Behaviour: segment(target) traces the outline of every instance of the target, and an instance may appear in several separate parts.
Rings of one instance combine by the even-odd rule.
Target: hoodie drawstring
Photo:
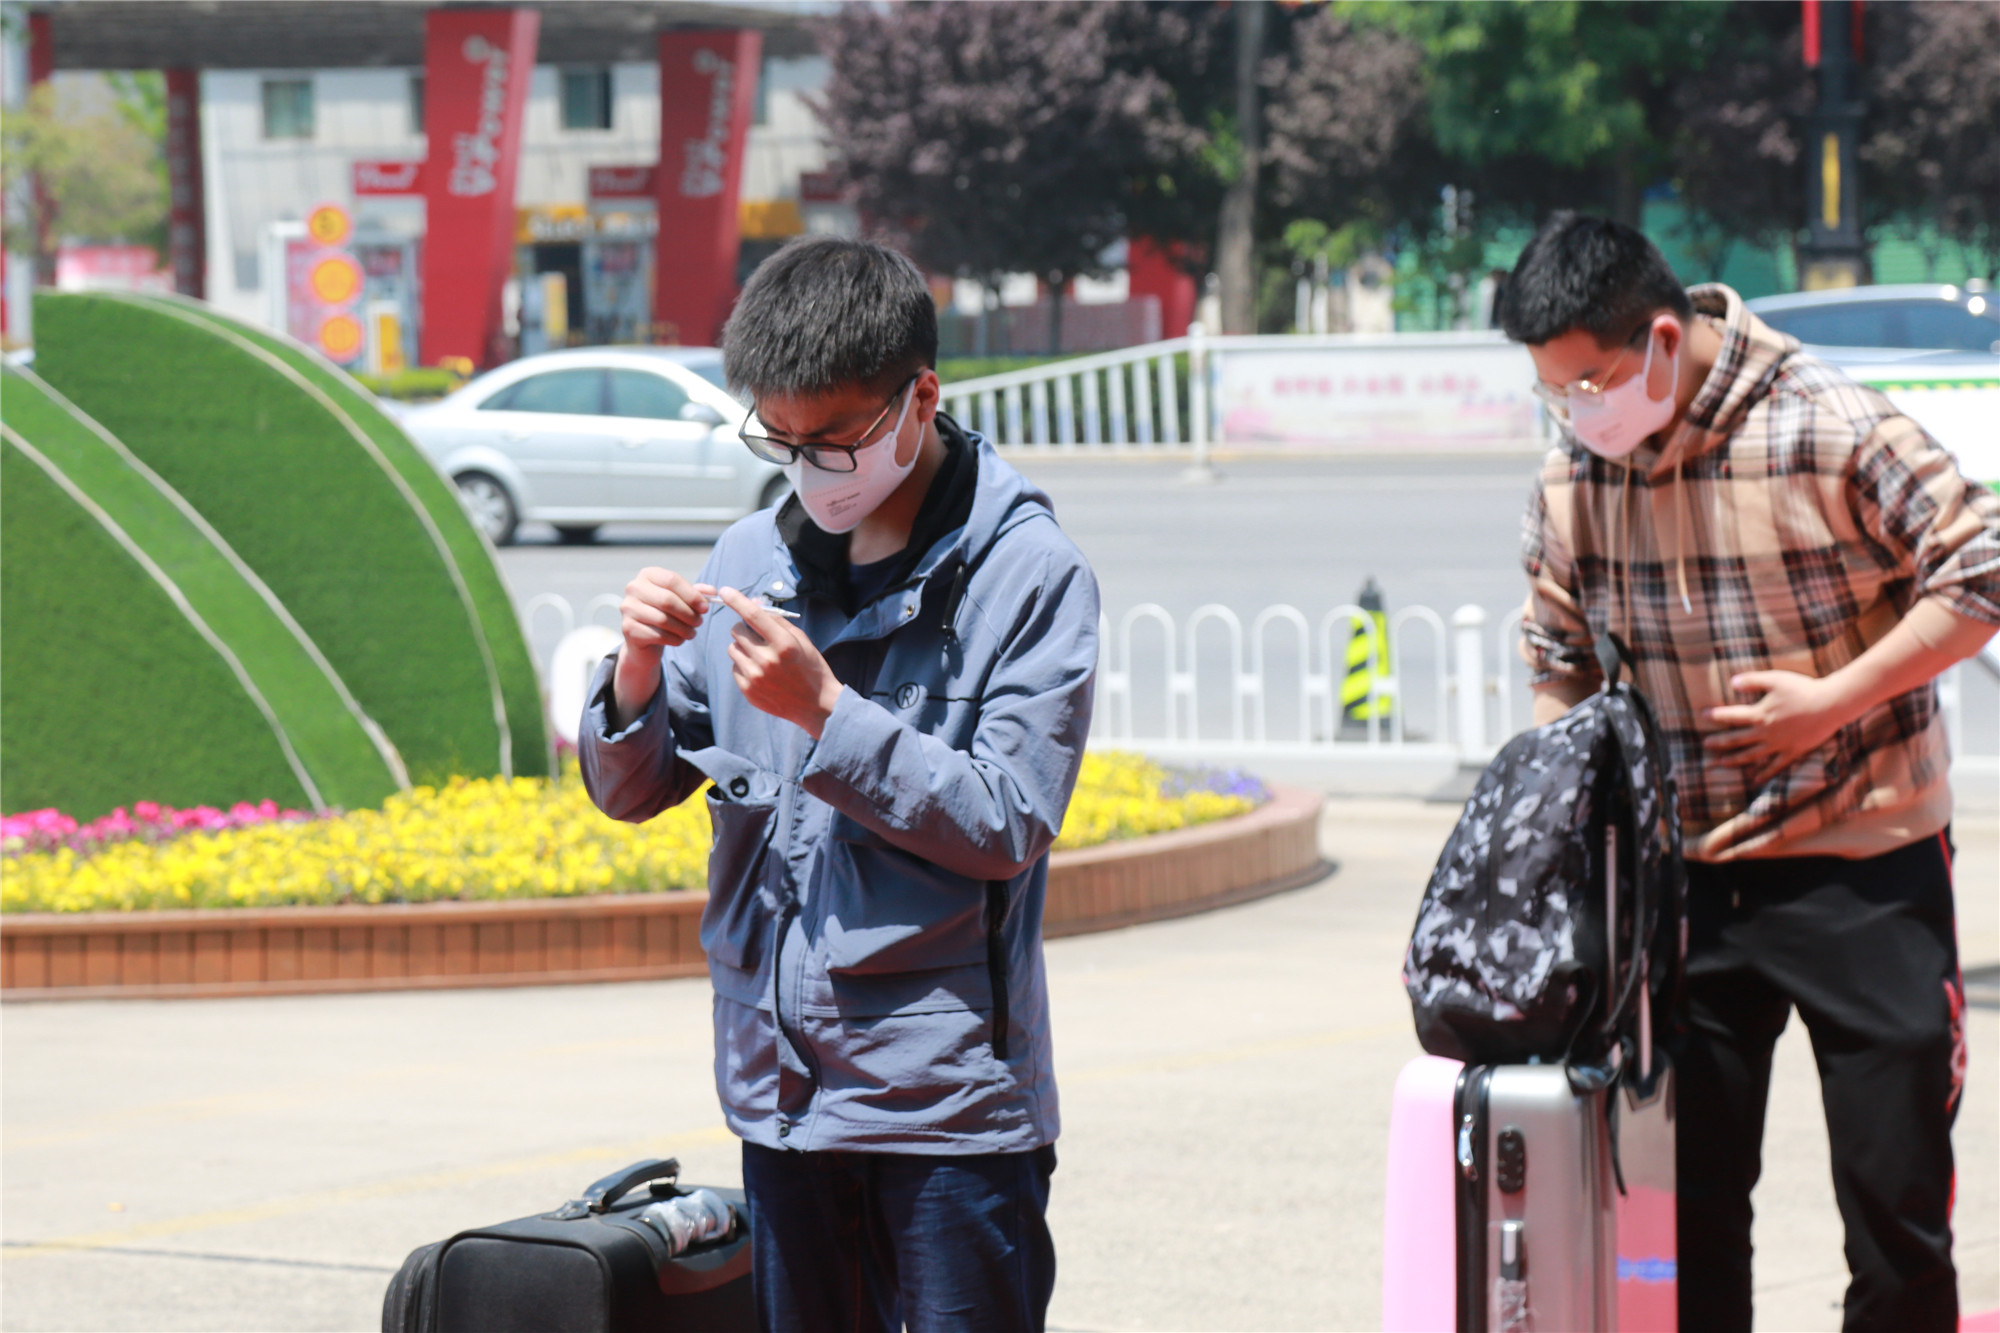
[[[1688,507],[1685,478],[1685,456],[1676,465],[1673,503],[1676,511],[1676,572],[1679,595],[1685,613],[1692,613],[1686,573],[1686,554],[1689,542]]]

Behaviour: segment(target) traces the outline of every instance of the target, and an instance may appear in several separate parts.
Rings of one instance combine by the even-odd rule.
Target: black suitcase
[[[383,1307],[383,1333],[667,1333],[673,1330],[725,1333],[756,1330],[748,1206],[741,1191],[718,1189],[707,1192],[728,1206],[727,1232],[676,1252],[669,1219],[650,1211],[678,1197],[701,1203],[699,1191],[679,1187],[677,1160],[644,1161],[592,1184],[581,1196],[552,1212],[462,1232],[412,1252],[388,1287]]]

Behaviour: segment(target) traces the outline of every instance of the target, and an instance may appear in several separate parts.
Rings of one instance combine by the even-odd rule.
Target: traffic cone
[[[1381,722],[1389,721],[1393,705],[1389,639],[1384,599],[1381,588],[1370,575],[1356,601],[1367,618],[1354,624],[1348,647],[1341,697],[1343,723],[1365,727],[1371,716]]]

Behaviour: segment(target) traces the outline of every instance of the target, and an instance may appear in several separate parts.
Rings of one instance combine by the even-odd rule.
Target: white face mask
[[[1678,383],[1678,347],[1674,354],[1669,391],[1665,399],[1651,399],[1647,390],[1655,336],[1649,332],[1645,362],[1640,372],[1624,383],[1595,395],[1570,393],[1566,404],[1572,430],[1580,443],[1597,455],[1609,459],[1622,458],[1635,450],[1639,444],[1668,425],[1675,415],[1675,387]]]
[[[884,437],[854,450],[855,472],[829,472],[797,459],[784,469],[807,513],[822,530],[835,535],[851,531],[892,494],[912,470],[919,450],[914,450],[907,464],[896,459],[902,427],[915,395],[911,385],[895,423]]]

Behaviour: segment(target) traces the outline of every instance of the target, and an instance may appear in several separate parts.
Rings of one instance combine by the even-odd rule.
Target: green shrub
[[[44,294],[36,297],[37,370],[45,380],[104,425],[196,508],[272,589],[400,752],[412,780],[423,783],[498,772],[502,747],[490,675],[448,562],[390,474],[333,413],[252,345],[175,310],[101,294]]]
[[[356,373],[352,377],[357,384],[375,396],[408,401],[428,401],[440,398],[454,391],[466,382],[461,376],[441,367],[414,367],[389,374]]]
[[[503,701],[511,744],[511,776],[545,776],[552,772],[553,756],[536,669],[509,592],[488,544],[466,515],[455,488],[391,418],[346,374],[294,342],[216,312],[213,307],[176,298],[150,298],[240,336],[275,355],[331,398],[375,444],[429,515],[451,556],[487,645]],[[450,373],[428,368],[408,374],[446,375]]]
[[[947,385],[960,381],[1046,365],[1058,361],[1073,359],[1081,353],[1070,353],[1058,356],[1041,355],[1002,357],[966,357],[940,358],[936,369],[941,382]]]

